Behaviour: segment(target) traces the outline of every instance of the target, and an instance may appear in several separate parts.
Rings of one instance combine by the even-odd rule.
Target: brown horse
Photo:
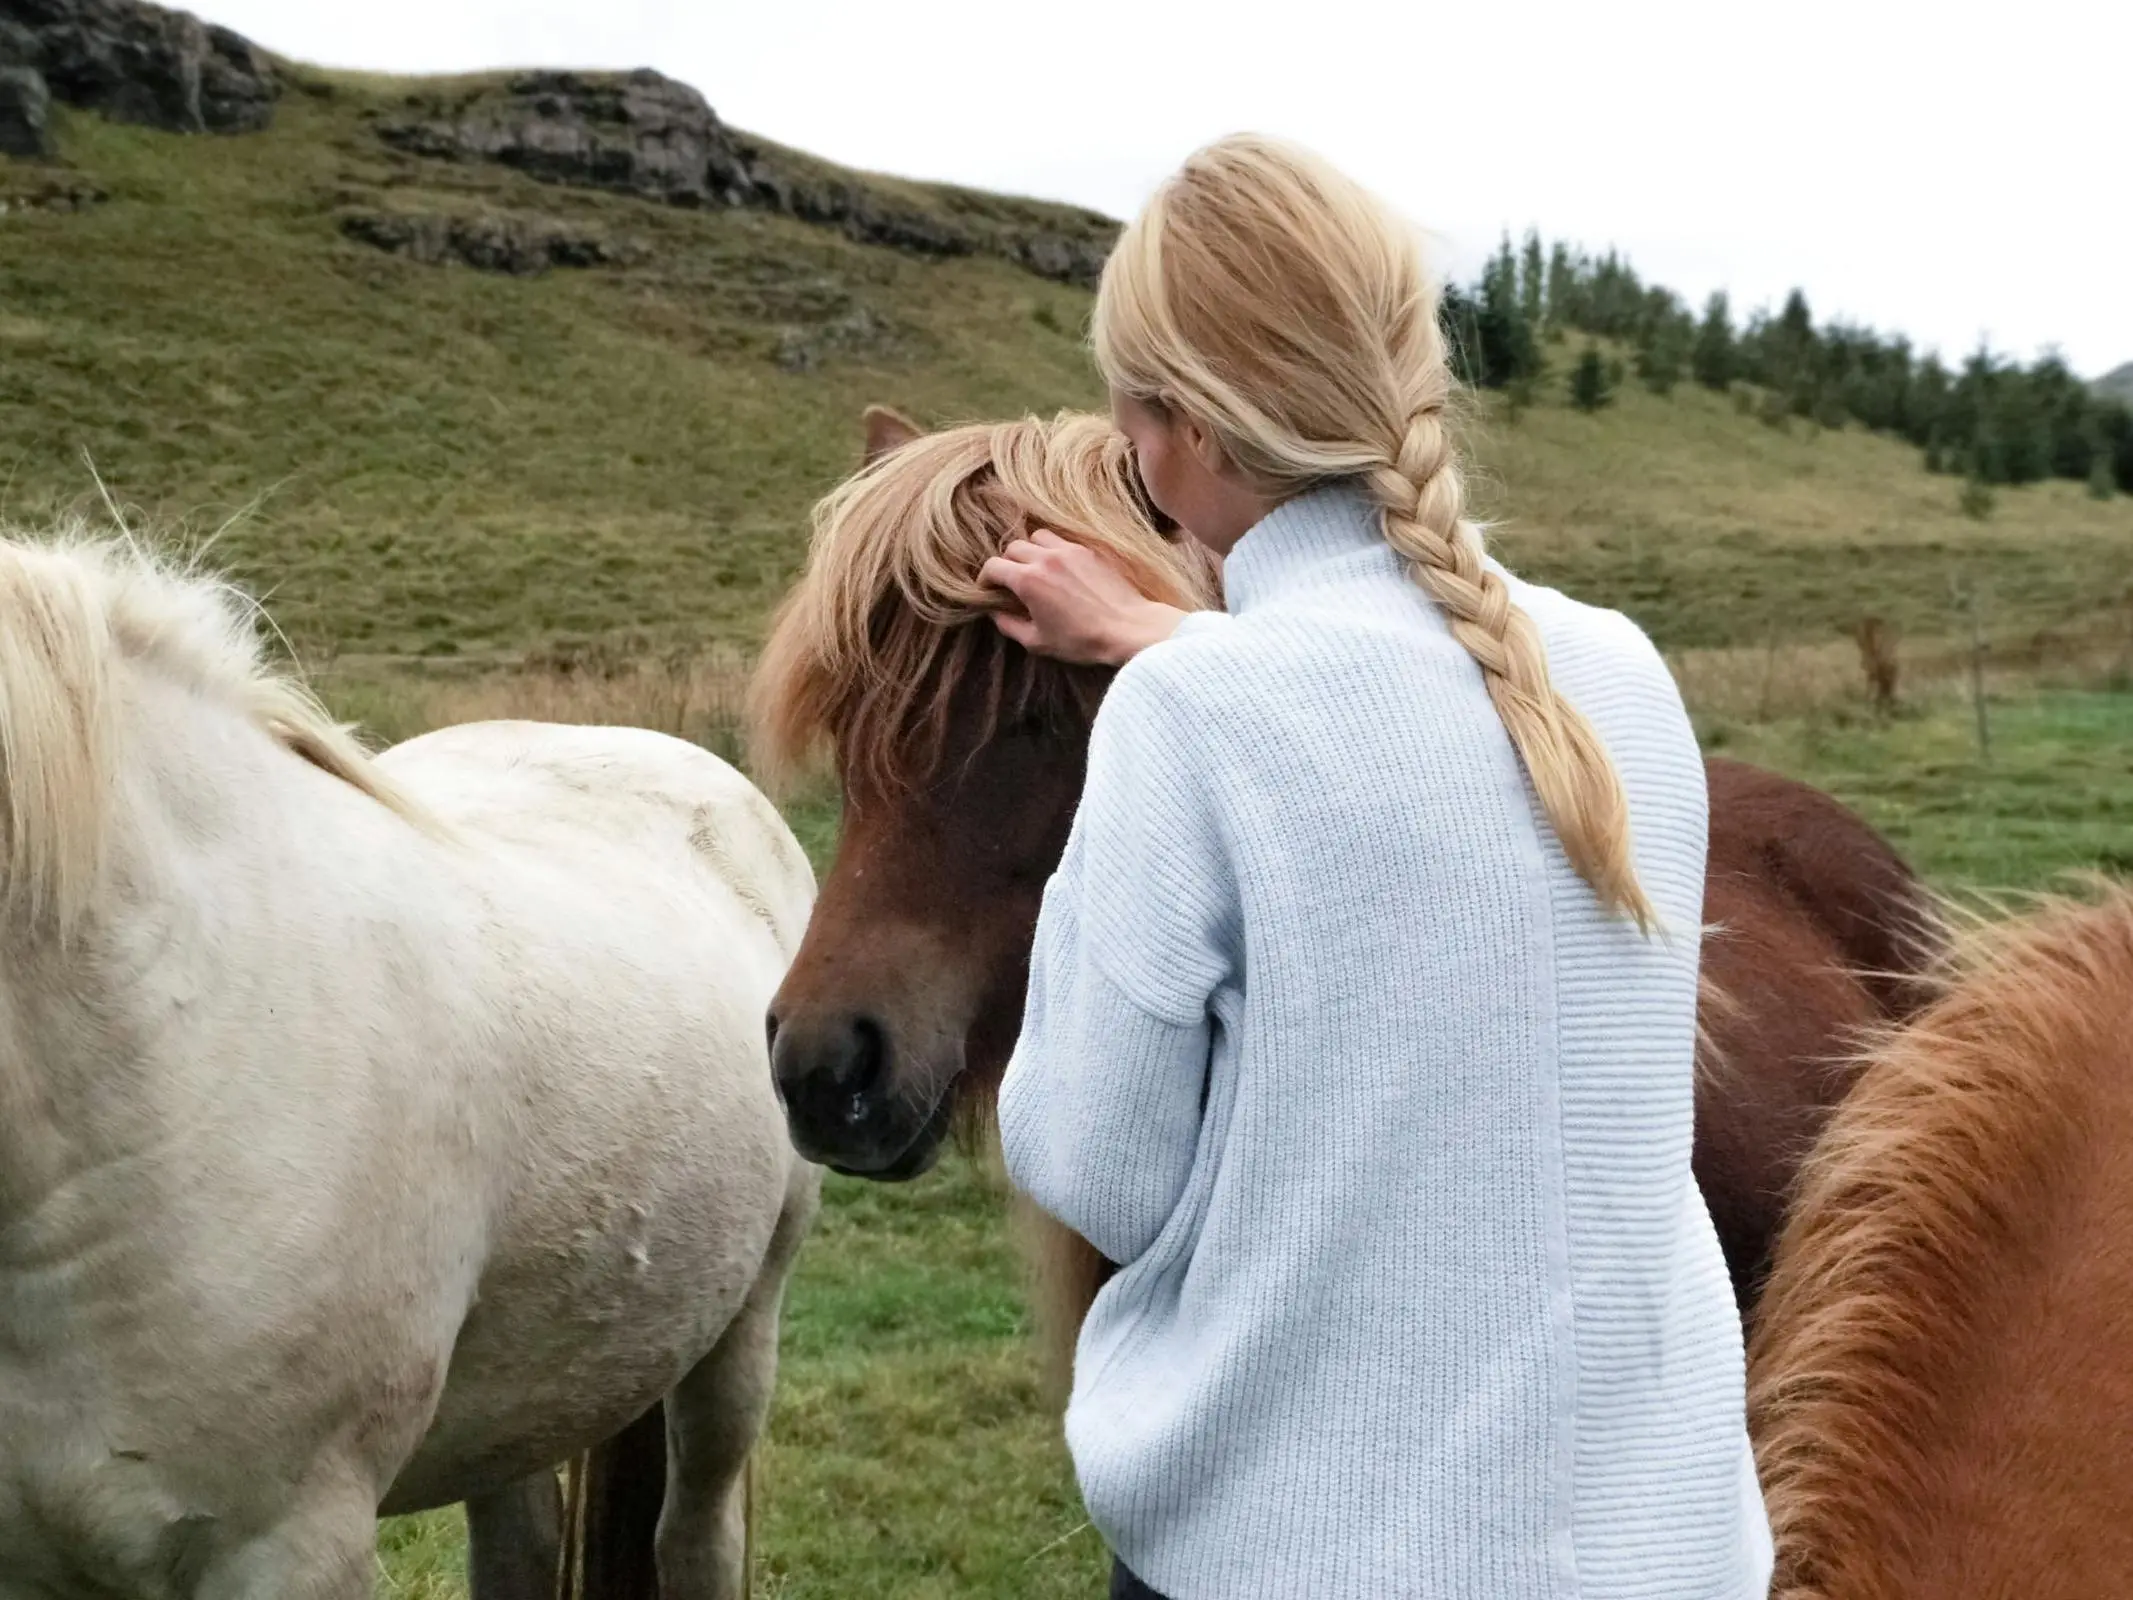
[[[1117,435],[1087,419],[962,428],[929,437],[878,407],[868,414],[869,469],[824,505],[808,571],[780,614],[757,681],[758,755],[788,769],[824,744],[836,754],[845,797],[844,832],[802,947],[772,1008],[774,1070],[800,1150],[843,1172],[894,1180],[926,1171],[959,1110],[983,1125],[1019,1026],[1028,957],[1042,888],[1060,856],[1082,783],[1087,735],[1106,675],[1039,660],[1006,642],[989,620],[1003,598],[976,579],[981,562],[1033,523],[1093,541],[1128,566],[1142,587],[1186,605],[1215,602],[1214,572],[1197,548],[1160,532]],[[1702,1009],[1695,1162],[1744,1311],[1752,1302],[1798,1161],[1847,1082],[1852,1035],[1901,1011],[1919,959],[1924,901],[1908,868],[1869,827],[1824,794],[1746,764],[1712,760],[1705,997]],[[1078,1259],[1047,1247],[1068,1329],[1107,1269],[1083,1246]]]
[[[2118,887],[2093,904],[2062,904],[1965,942],[1944,995],[1878,1045],[1808,1161],[1763,1299],[1750,1359],[1750,1414],[1779,1555],[1775,1600],[2090,1600],[2133,1594],[2133,1120],[2133,891]]]

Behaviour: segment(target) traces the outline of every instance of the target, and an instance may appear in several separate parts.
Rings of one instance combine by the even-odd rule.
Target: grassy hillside
[[[800,557],[809,502],[853,464],[859,408],[892,399],[932,422],[1097,401],[1079,335],[1090,297],[989,256],[925,260],[764,211],[688,210],[389,151],[374,130],[413,85],[297,70],[269,133],[184,140],[57,112],[65,169],[0,169],[0,519],[27,523],[95,495],[89,466],[150,524],[221,533],[215,556],[258,586],[337,706],[392,738],[441,722],[500,713],[645,722],[727,747],[749,646]],[[1938,883],[2036,886],[2067,866],[2133,867],[2133,501],[2096,502],[2063,483],[2002,493],[1990,519],[1972,522],[1910,449],[1860,434],[1773,430],[1723,395],[1630,391],[1596,417],[1569,410],[1557,376],[1530,410],[1475,419],[1485,509],[1514,565],[1633,612],[1671,649],[1708,743],[1825,783],[1888,829]],[[984,1172],[954,1164],[925,1183],[893,1190],[836,1180],[790,1297],[779,1408],[763,1458],[759,1593],[797,1600],[1096,1595],[1103,1567],[1038,1388],[996,1192]],[[347,238],[353,212],[497,218],[610,242],[619,264],[518,278],[419,264]],[[381,1597],[439,1600],[464,1594],[453,1515],[392,1524],[381,1539]],[[1904,705],[1893,717],[1867,711],[1844,629],[1873,614],[1904,634]],[[1021,219],[1044,208],[817,167],[828,181],[878,185],[896,206]],[[1981,597],[1991,759],[1977,745],[1958,592]],[[834,811],[813,805],[793,818],[820,860],[834,839]],[[108,197],[79,209],[21,200],[92,191]],[[555,671],[559,645],[594,671]]]
[[[993,259],[931,261],[850,243],[831,231],[752,211],[689,212],[604,194],[553,188],[505,170],[415,161],[384,149],[364,117],[394,96],[322,81],[285,98],[272,131],[252,138],[184,139],[68,115],[60,132],[69,161],[111,196],[88,210],[17,210],[0,219],[0,470],[16,520],[90,491],[85,452],[116,495],[162,521],[207,528],[252,507],[218,547],[223,558],[274,592],[277,612],[298,642],[377,652],[513,650],[560,635],[626,629],[747,634],[792,569],[805,505],[849,465],[857,410],[890,388],[928,411],[980,414],[1091,398],[1074,328],[1088,297]],[[648,251],[640,266],[519,279],[403,260],[342,237],[336,217],[353,204],[408,204],[416,191],[433,204],[527,213],[630,238]],[[775,359],[791,339],[835,342],[863,325],[865,348],[794,375]]]
[[[496,656],[579,635],[748,640],[795,565],[809,501],[851,464],[857,409],[887,397],[934,421],[1096,401],[1079,336],[1089,296],[993,258],[922,259],[762,211],[692,210],[544,183],[502,167],[419,159],[387,148],[375,125],[405,101],[408,84],[297,71],[270,132],[242,138],[179,138],[56,112],[71,179],[109,195],[86,209],[12,208],[0,221],[0,508],[20,521],[91,492],[88,458],[119,500],[203,531],[242,511],[219,554],[271,593],[285,629],[311,652]],[[1483,418],[1476,444],[1497,485],[1485,498],[1516,563],[1634,612],[1670,646],[1826,637],[1872,607],[1919,633],[1943,626],[1951,575],[1983,578],[2002,626],[2056,623],[2124,590],[2133,501],[2093,502],[2063,483],[2004,494],[1987,524],[1960,517],[1953,482],[1923,474],[1913,451],[1860,434],[1780,433],[1693,387],[1663,401],[1634,389],[1598,417],[1572,412],[1553,397],[1515,421]],[[504,216],[620,242],[632,263],[519,278],[421,264],[346,238],[339,221],[355,210]],[[971,197],[845,174],[906,206]],[[53,176],[0,163],[0,194],[51,188]]]

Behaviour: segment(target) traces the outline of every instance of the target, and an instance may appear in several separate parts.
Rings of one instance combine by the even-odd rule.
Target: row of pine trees
[[[1912,442],[1933,471],[1961,474],[1979,485],[2022,484],[2057,476],[2087,482],[2098,495],[2133,491],[2133,409],[2093,392],[2052,353],[2025,367],[1981,348],[1952,371],[1936,354],[1918,355],[1907,340],[1836,320],[1817,326],[1804,293],[1794,290],[1774,316],[1759,310],[1738,323],[1725,293],[1712,294],[1699,316],[1670,289],[1645,283],[1614,250],[1598,257],[1529,232],[1520,247],[1506,238],[1475,284],[1447,288],[1441,312],[1456,367],[1469,385],[1506,391],[1523,404],[1550,367],[1549,347],[1573,333],[1630,347],[1638,380],[1662,395],[1686,380],[1737,394],[1774,423],[1800,417],[1832,429],[1852,423]],[[1589,342],[1569,369],[1569,395],[1584,410],[1604,405],[1627,374]]]

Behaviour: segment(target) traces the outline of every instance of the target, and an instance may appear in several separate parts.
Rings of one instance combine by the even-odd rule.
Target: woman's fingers
[[[1002,549],[1001,557],[1022,564],[1039,564],[1056,552],[1073,548],[1069,542],[1046,530],[1038,529],[1030,535],[1012,540]]]
[[[980,570],[980,578],[983,583],[1006,589],[1020,597],[1022,585],[1028,580],[1032,569],[1026,563],[1013,559],[1010,555],[1002,554],[988,559]]]
[[[981,567],[981,580],[1013,594],[1017,606],[994,614],[1000,633],[1029,650],[1070,661],[1118,664],[1175,630],[1180,611],[1147,599],[1104,555],[1046,529],[1038,528],[1013,541]]]
[[[1036,649],[1041,639],[1041,631],[1037,623],[1026,615],[1004,611],[993,613],[993,621],[1000,632],[1012,641],[1026,649]]]

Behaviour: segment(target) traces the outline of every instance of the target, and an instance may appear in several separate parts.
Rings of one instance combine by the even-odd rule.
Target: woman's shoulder
[[[1512,598],[1537,626],[1547,653],[1551,673],[1582,707],[1585,695],[1598,695],[1604,699],[1623,693],[1671,712],[1679,710],[1679,697],[1671,670],[1661,652],[1640,625],[1624,613],[1581,601],[1561,592],[1513,578]]]
[[[1360,688],[1402,694],[1423,678],[1438,678],[1454,689],[1467,685],[1472,661],[1418,589],[1405,596],[1413,605],[1386,606],[1369,594],[1352,606],[1265,607],[1240,616],[1217,612],[1192,613],[1171,638],[1140,653],[1120,672],[1101,713],[1115,721],[1147,720],[1172,726],[1180,740],[1196,746],[1263,740],[1271,723],[1289,726],[1312,722],[1315,711],[1352,702]]]
[[[1547,633],[1555,633],[1595,647],[1659,662],[1659,653],[1641,626],[1624,613],[1575,598],[1563,592],[1507,573],[1514,601]]]
[[[1222,714],[1239,702],[1239,672],[1249,673],[1254,654],[1241,621],[1222,611],[1190,612],[1171,637],[1141,651],[1119,671],[1101,706],[1100,716],[1116,723],[1128,719],[1203,728],[1210,716]]]

